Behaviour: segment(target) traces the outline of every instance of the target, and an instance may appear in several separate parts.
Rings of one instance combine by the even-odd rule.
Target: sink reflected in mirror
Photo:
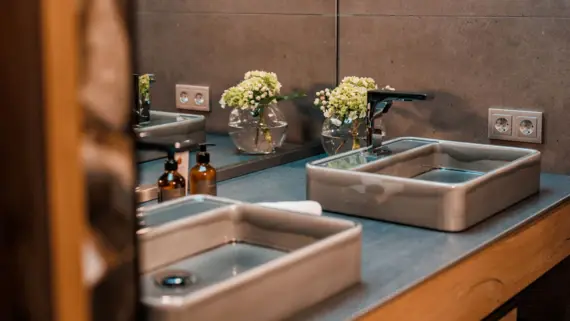
[[[150,110],[150,121],[143,124],[135,125],[133,129],[137,138],[152,137],[172,137],[173,140],[191,140],[197,143],[202,143],[206,141],[205,126],[205,117],[200,115],[194,115],[155,111]],[[153,160],[165,158],[166,156],[163,152],[155,151],[148,151],[137,151],[136,155],[138,163],[148,162]]]
[[[134,126],[134,130],[137,136],[137,137],[160,136],[158,137],[176,135],[191,135],[193,134],[204,135],[205,123],[205,117],[200,115],[196,115],[175,113],[158,111],[150,111],[150,121],[145,123],[139,124]]]

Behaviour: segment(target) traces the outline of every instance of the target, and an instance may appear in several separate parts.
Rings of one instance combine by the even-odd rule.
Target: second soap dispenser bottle
[[[216,169],[210,165],[210,155],[207,150],[207,146],[216,146],[213,144],[199,144],[199,151],[196,156],[196,164],[190,171],[189,179],[190,181],[190,194],[206,194],[216,196],[217,194]]]

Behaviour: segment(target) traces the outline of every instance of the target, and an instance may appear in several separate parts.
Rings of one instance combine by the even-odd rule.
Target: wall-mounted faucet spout
[[[374,124],[375,119],[379,118],[384,114],[388,112],[392,105],[393,101],[412,101],[427,100],[433,98],[427,94],[423,93],[404,92],[381,90],[372,90],[367,92],[367,103],[368,107],[367,114],[367,142],[368,146],[372,146],[372,151],[381,146],[382,144],[382,138],[378,139],[375,139],[374,135],[379,133],[382,137],[382,132],[377,133]]]

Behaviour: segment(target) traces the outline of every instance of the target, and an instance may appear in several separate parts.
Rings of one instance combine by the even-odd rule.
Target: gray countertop
[[[324,215],[347,219],[361,223],[363,227],[362,252],[362,283],[296,315],[292,320],[347,320],[373,309],[389,299],[471,254],[483,248],[507,233],[516,229],[570,197],[570,177],[561,175],[543,174],[541,178],[541,193],[519,203],[464,232],[457,234],[439,232],[349,216],[330,213]],[[218,196],[251,202],[305,200],[305,163],[324,157],[318,156],[254,173],[222,182],[218,184]]]

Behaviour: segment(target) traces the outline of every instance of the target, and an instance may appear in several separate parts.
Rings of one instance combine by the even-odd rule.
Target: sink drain
[[[196,277],[191,273],[187,271],[181,270],[167,270],[158,273],[154,275],[154,280],[157,285],[162,288],[167,289],[177,290],[181,289],[185,289],[196,283]]]

